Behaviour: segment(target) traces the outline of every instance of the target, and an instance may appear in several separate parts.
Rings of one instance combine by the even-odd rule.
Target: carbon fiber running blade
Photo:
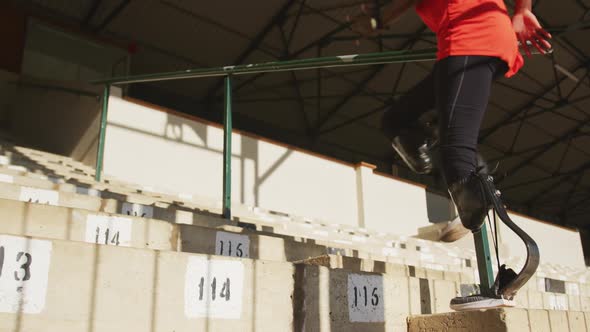
[[[498,295],[511,299],[515,296],[519,289],[523,287],[534,274],[538,267],[540,260],[540,255],[538,247],[535,241],[525,232],[512,221],[504,207],[496,195],[496,189],[493,184],[493,178],[489,177],[484,181],[486,190],[492,199],[494,209],[503,223],[507,226],[524,242],[527,252],[527,257],[524,265],[521,270],[514,279],[501,289],[498,291]]]

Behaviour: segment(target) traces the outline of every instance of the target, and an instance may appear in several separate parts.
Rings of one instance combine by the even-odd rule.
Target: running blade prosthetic
[[[515,307],[514,298],[520,288],[523,287],[534,274],[539,264],[540,258],[538,247],[534,240],[511,220],[500,199],[500,192],[494,187],[492,176],[480,176],[484,190],[486,199],[490,201],[493,210],[504,224],[515,233],[524,242],[527,252],[527,258],[521,270],[517,273],[513,270],[508,268],[504,265],[498,266],[499,270],[494,283],[491,289],[481,290],[481,294],[464,297],[457,297],[451,301],[451,309],[459,311],[485,309],[504,307]],[[496,244],[496,256],[499,257],[498,249]]]

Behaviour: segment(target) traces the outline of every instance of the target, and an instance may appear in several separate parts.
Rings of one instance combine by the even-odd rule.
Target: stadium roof
[[[421,49],[435,47],[435,38],[414,13],[408,13],[380,38],[355,43],[357,36],[347,29],[346,16],[358,14],[361,1],[351,0],[194,1],[188,0],[19,0],[13,2],[36,14],[125,45],[130,44],[139,46],[132,59],[131,74],[140,74],[194,68],[323,56],[375,52],[382,50]],[[586,0],[537,0],[534,9],[542,24],[554,34],[554,53],[550,56],[536,56],[526,60],[526,66],[516,78],[495,82],[489,108],[481,132],[480,146],[482,154],[490,161],[499,163],[497,180],[511,209],[563,225],[581,228],[590,227],[590,130],[590,2]],[[387,172],[393,162],[401,167],[400,176],[431,184],[432,178],[413,176],[394,155],[378,128],[382,107],[390,97],[402,94],[429,72],[433,62],[278,73],[238,77],[235,83],[235,127],[347,161],[372,163]],[[219,78],[160,82],[133,86],[129,94],[211,120],[220,120],[221,82]]]

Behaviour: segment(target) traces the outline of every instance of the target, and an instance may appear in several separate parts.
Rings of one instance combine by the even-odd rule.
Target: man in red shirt
[[[451,196],[459,213],[460,220],[449,224],[440,240],[453,241],[468,233],[467,230],[478,231],[482,226],[492,200],[500,197],[487,197],[482,188],[485,180],[478,168],[477,142],[480,127],[489,99],[492,82],[500,75],[512,76],[523,66],[524,61],[518,49],[518,40],[528,55],[530,55],[529,44],[544,53],[552,47],[547,40],[552,37],[541,26],[531,10],[531,0],[517,0],[514,14],[511,21],[503,0],[399,0],[384,8],[379,20],[385,26],[389,25],[410,8],[414,6],[425,24],[436,33],[438,47],[437,60],[433,72],[401,98],[387,108],[382,121],[383,132],[390,140],[394,149],[411,169],[418,173],[430,173],[433,167],[428,138],[431,134],[419,123],[418,118],[429,110],[436,109],[438,113],[438,144],[440,148],[441,168]],[[352,29],[364,35],[373,35],[379,33],[375,18],[363,7],[364,14],[357,16],[352,23]]]

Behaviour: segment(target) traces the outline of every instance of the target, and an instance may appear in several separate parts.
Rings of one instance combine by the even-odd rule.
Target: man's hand
[[[528,9],[519,9],[514,15],[512,21],[514,30],[521,45],[528,56],[531,56],[531,52],[529,48],[529,43],[537,49],[543,54],[547,53],[551,49],[551,45],[547,40],[552,38],[548,32],[542,28],[535,15]]]

